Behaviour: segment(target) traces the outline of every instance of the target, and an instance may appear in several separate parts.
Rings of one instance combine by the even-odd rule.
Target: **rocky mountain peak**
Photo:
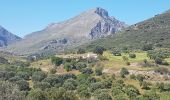
[[[105,18],[109,17],[108,13],[109,12],[104,9],[99,7],[98,6],[95,10],[95,14],[96,13],[102,17]]]
[[[22,39],[21,38],[13,34],[1,26],[0,27],[0,47],[3,47],[18,41]]]

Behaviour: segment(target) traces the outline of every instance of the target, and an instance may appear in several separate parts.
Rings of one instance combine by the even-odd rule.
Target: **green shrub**
[[[136,54],[130,53],[129,56],[131,58],[136,58]]]
[[[120,76],[123,78],[125,78],[125,75],[128,75],[129,73],[128,69],[124,68],[122,68],[120,72]]]

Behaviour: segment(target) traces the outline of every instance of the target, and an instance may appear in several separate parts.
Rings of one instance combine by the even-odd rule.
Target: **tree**
[[[102,70],[104,70],[100,67],[96,67],[95,70],[95,74],[98,76],[102,75]]]
[[[149,87],[149,83],[145,82],[147,81],[142,81],[144,82],[141,82],[141,85],[142,89],[147,89],[145,90],[151,89]]]
[[[98,100],[112,100],[112,97],[107,93],[103,92],[97,95]]]
[[[56,69],[55,68],[51,68],[50,71],[51,74],[55,74],[56,73]]]
[[[146,44],[142,46],[142,50],[144,51],[153,50],[153,48],[152,44]]]
[[[29,80],[30,76],[27,72],[19,72],[18,75],[19,77],[24,79],[25,80]]]
[[[143,75],[139,74],[136,76],[137,81],[138,80],[140,81],[138,82],[143,82],[143,81],[145,78]]]
[[[63,59],[58,57],[51,57],[51,60],[52,64],[55,64],[55,66],[59,66],[63,63]]]
[[[94,71],[90,68],[86,68],[82,69],[81,73],[82,71],[82,74],[92,74],[93,72]]]
[[[26,81],[24,80],[20,80],[15,83],[18,85],[20,91],[26,91],[30,90],[29,85],[30,84]]]
[[[113,50],[112,54],[115,56],[121,56],[121,52],[118,50]]]
[[[125,90],[126,94],[130,97],[129,98],[133,100],[134,98],[135,100],[137,96],[140,95],[139,90],[135,87],[132,85],[127,85],[126,87],[125,85]]]
[[[69,79],[65,81],[63,85],[63,87],[67,90],[75,90],[77,86],[77,82],[76,81],[72,79]]]
[[[129,72],[126,68],[122,68],[120,72],[120,76],[123,78],[124,78],[126,77],[124,76],[129,74]]]
[[[105,48],[98,46],[93,50],[93,53],[95,53],[99,55],[102,55],[103,53],[104,50],[105,52]]]
[[[132,53],[130,53],[129,56],[131,58],[136,58],[136,54]]]
[[[42,81],[46,76],[46,74],[44,72],[40,71],[36,72],[34,72],[32,76],[32,80],[35,81]]]
[[[27,97],[28,100],[48,100],[47,97],[47,93],[39,89],[35,89],[35,90],[30,91],[29,95]]]
[[[43,90],[44,90],[51,87],[50,83],[46,82],[35,82],[33,87],[35,88],[33,89],[38,89],[36,88]]]
[[[20,93],[18,86],[9,82],[4,81],[0,81],[0,100],[25,100],[25,96]]]
[[[72,70],[72,66],[71,63],[65,63],[64,66],[64,68],[67,72]]]
[[[155,63],[158,64],[162,64],[163,59],[162,59],[158,57],[155,58]]]

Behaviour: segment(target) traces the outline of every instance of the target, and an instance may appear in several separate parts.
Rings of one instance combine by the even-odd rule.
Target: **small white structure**
[[[93,58],[97,59],[98,57],[98,55],[97,54],[89,53],[87,54],[87,58]]]

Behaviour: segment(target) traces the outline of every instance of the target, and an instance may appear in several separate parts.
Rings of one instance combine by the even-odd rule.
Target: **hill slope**
[[[61,52],[65,48],[73,47],[99,38],[109,36],[107,35],[112,35],[119,30],[125,27],[126,25],[118,20],[114,18],[109,16],[107,11],[101,8],[96,8],[84,12],[81,14],[75,17],[60,23],[54,23],[48,26],[43,30],[36,32],[32,33],[28,35],[21,41],[15,44],[10,46],[8,49],[9,51],[16,52],[20,53],[25,54],[40,52]]]
[[[2,27],[0,25],[0,47],[8,46],[8,45],[16,42],[20,40],[21,40],[21,38],[11,33]]]
[[[106,48],[118,47],[122,47],[127,46],[133,48],[137,48],[137,49],[141,48],[142,45],[147,44],[152,44],[156,47],[159,47],[170,48],[170,11],[167,11],[167,12],[160,14],[154,16],[154,17],[144,21],[136,24],[129,27],[124,30],[122,30],[119,34],[115,34],[117,35],[113,37],[109,37],[102,39],[101,39],[94,41],[91,43],[83,45],[81,46],[90,49],[98,45],[102,46]]]

